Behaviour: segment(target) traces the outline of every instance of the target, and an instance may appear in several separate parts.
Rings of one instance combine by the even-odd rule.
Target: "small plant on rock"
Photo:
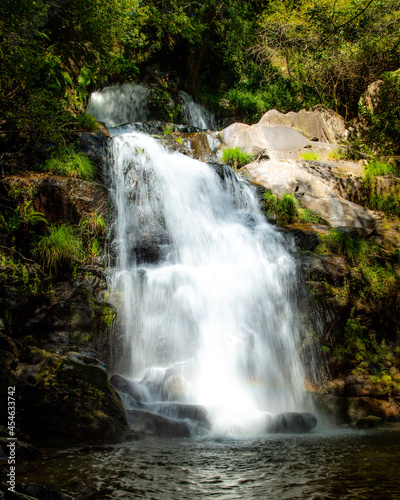
[[[223,150],[222,155],[222,162],[230,166],[235,170],[247,164],[252,162],[255,158],[253,154],[245,152],[241,148],[237,147],[238,148],[227,148]]]
[[[44,167],[44,171],[69,177],[85,179],[86,180],[91,180],[94,178],[96,171],[96,167],[87,156],[80,152],[76,151],[75,146],[69,146],[67,147],[59,148],[45,164]]]
[[[39,238],[33,246],[32,251],[33,255],[39,259],[43,264],[44,268],[48,268],[49,274],[56,272],[59,267],[64,264],[69,264],[78,259],[82,250],[82,242],[75,232],[74,228],[67,224],[62,224],[58,226],[51,224],[48,229],[48,234]]]

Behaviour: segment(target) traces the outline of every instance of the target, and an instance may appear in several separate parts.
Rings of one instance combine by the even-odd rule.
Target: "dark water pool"
[[[274,436],[256,440],[224,440],[220,439],[182,440],[149,439],[111,447],[71,450],[50,454],[46,458],[19,465],[18,482],[34,482],[71,494],[74,498],[107,499],[155,499],[160,500],[205,499],[225,500],[238,499],[329,499],[334,498],[353,499],[400,499],[400,428],[390,430],[358,431],[342,430],[306,435]]]

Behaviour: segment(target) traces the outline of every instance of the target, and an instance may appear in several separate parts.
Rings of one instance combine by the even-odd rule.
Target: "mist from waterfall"
[[[115,256],[108,270],[111,298],[118,309],[117,336],[120,340],[119,355],[113,371],[138,382],[144,402],[171,401],[203,405],[207,408],[213,432],[233,436],[263,434],[265,413],[303,410],[303,373],[297,350],[298,336],[298,314],[295,306],[296,270],[294,261],[287,249],[288,244],[277,230],[266,222],[260,211],[251,187],[226,167],[222,179],[211,166],[178,153],[170,153],[151,137],[126,126],[112,129],[106,163],[115,210],[114,238],[110,252]]]

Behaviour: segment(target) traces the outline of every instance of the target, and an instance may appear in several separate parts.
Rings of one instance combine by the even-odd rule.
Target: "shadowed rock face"
[[[317,426],[317,419],[310,413],[305,412],[301,413],[293,412],[286,412],[272,417],[268,423],[266,429],[268,433],[304,433],[309,432]]]

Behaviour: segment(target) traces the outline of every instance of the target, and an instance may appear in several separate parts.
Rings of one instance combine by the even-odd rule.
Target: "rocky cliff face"
[[[42,445],[60,445],[120,439],[127,430],[126,416],[119,397],[109,382],[106,368],[108,336],[117,311],[103,299],[106,286],[100,252],[104,237],[99,233],[95,238],[91,226],[94,215],[101,217],[106,215],[108,203],[107,192],[102,183],[35,173],[26,173],[7,177],[0,181],[0,193],[4,210],[2,216],[0,279],[1,326],[0,339],[1,383],[0,407],[4,415],[7,407],[7,387],[11,386],[16,388],[17,434]],[[69,262],[62,262],[59,268],[48,270],[35,256],[33,247],[50,226],[58,228],[62,225],[73,227],[80,244],[80,253]]]

